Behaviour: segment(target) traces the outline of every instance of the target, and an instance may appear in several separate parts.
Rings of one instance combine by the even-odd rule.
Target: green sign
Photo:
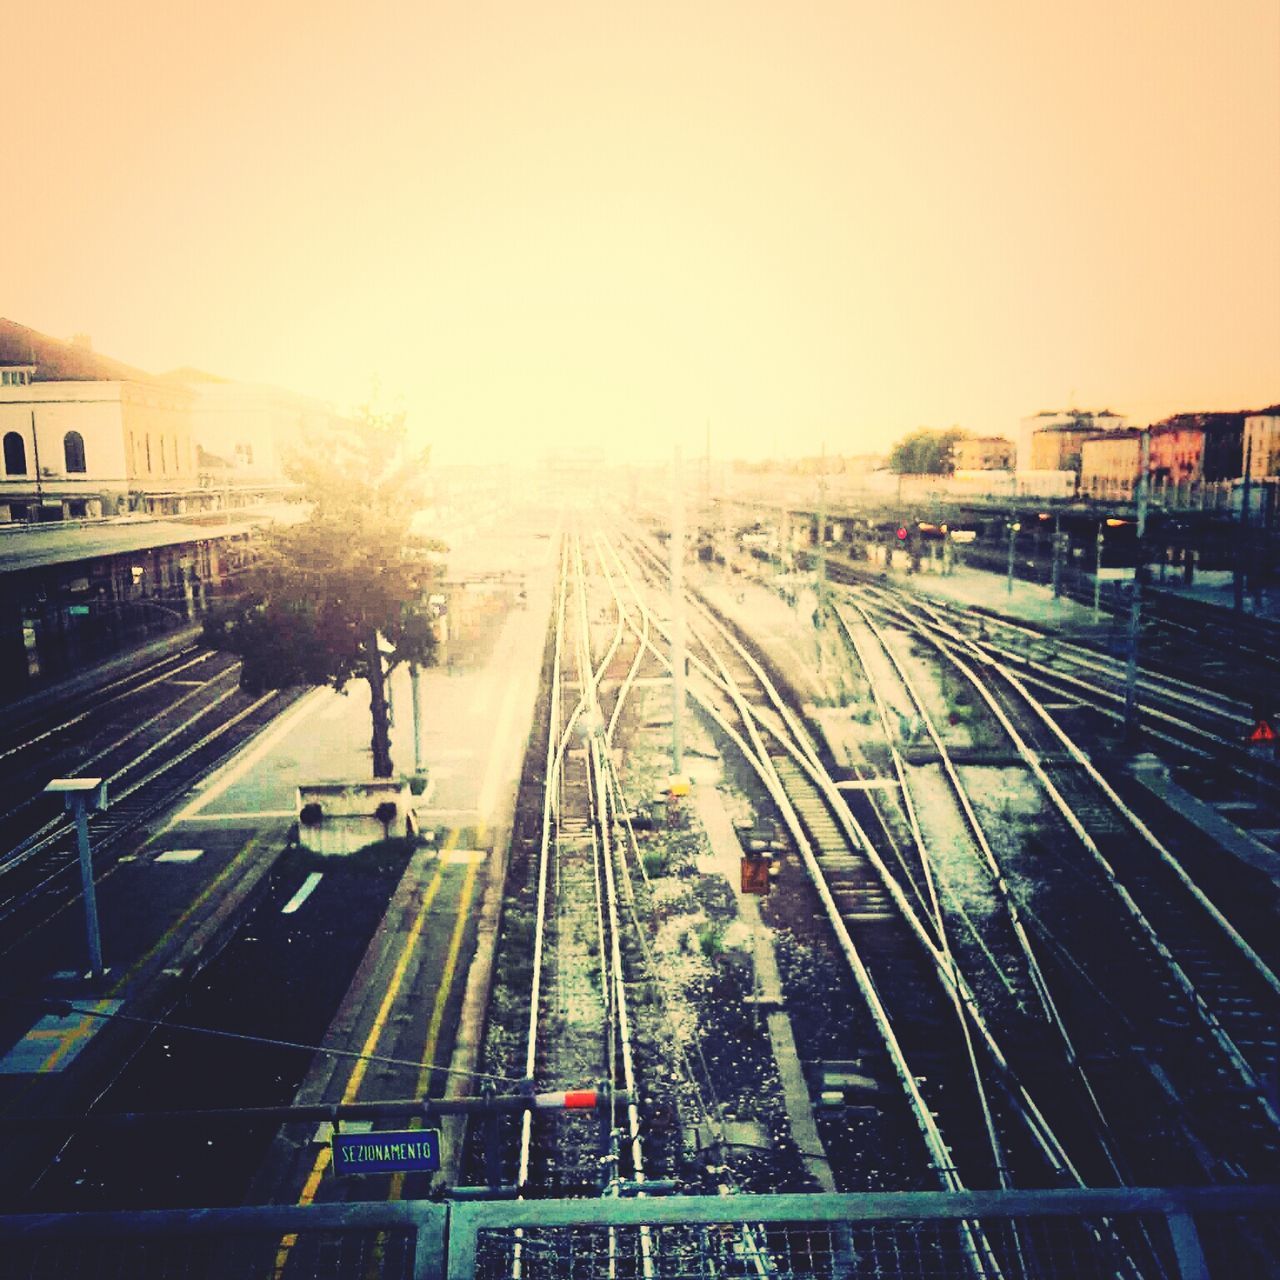
[[[407,1131],[376,1131],[354,1134],[334,1133],[332,1141],[333,1164],[336,1174],[364,1174],[421,1171],[437,1171],[440,1167],[440,1130],[411,1130]]]

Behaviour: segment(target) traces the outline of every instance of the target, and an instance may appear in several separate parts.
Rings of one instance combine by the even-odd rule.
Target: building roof
[[[249,532],[254,526],[246,521],[232,524],[200,525],[158,520],[117,520],[95,524],[52,522],[46,525],[12,526],[0,530],[0,574],[9,573],[177,545],[230,537]]]
[[[1067,423],[1053,423],[1036,429],[1036,435],[1085,433],[1090,434],[1096,430],[1091,422],[1080,420],[1074,420]],[[1118,434],[1115,429],[1106,434]]]
[[[1143,434],[1142,428],[1132,427],[1118,428],[1102,431],[1091,432],[1085,437],[1084,444],[1137,439]]]
[[[1246,411],[1194,412],[1175,414],[1153,425],[1153,430],[1158,429],[1163,431],[1192,428],[1199,428],[1207,434],[1242,431]]]
[[[1057,411],[1040,411],[1032,418],[1055,418],[1064,417],[1078,420],[1087,419],[1124,416],[1113,413],[1109,408],[1099,411],[1072,409]]]
[[[193,367],[185,366],[160,375],[156,380],[168,383],[175,383],[180,385],[201,384],[228,384],[233,380]]]
[[[58,340],[4,318],[0,318],[0,365],[35,365],[34,382],[70,381],[115,381],[154,382],[152,375],[95,353],[86,345]]]

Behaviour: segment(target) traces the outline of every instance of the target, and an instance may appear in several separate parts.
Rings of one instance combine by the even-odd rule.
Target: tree
[[[899,474],[950,474],[954,469],[952,450],[956,441],[967,437],[967,432],[957,427],[944,430],[921,428],[907,435],[894,446],[889,457],[889,470]]]
[[[406,453],[404,417],[365,410],[340,433],[308,442],[308,452],[293,459],[287,468],[312,508],[302,523],[270,532],[239,600],[204,624],[207,641],[242,656],[241,686],[254,693],[296,684],[328,684],[341,691],[351,679],[366,679],[369,683],[374,778],[393,776],[385,679],[400,662],[430,663],[435,641],[425,596],[436,573],[428,553],[445,549],[441,543],[414,535],[411,526],[419,502],[426,455]]]

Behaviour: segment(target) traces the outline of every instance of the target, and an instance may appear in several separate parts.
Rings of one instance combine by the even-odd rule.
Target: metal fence
[[[640,1199],[396,1202],[205,1210],[0,1217],[0,1276],[27,1279],[119,1276],[137,1280],[303,1277],[522,1280],[648,1280],[719,1280],[723,1277],[772,1277],[778,1280],[1114,1280],[1231,1280],[1280,1276],[1280,1187],[1189,1190],[1057,1191],[644,1198]]]

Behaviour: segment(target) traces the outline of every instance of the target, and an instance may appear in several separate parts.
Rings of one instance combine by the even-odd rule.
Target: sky
[[[352,404],[400,405],[439,462],[529,460],[550,449],[602,449],[623,461],[711,451],[717,458],[879,452],[920,425],[1012,436],[1021,416],[1069,407],[1111,409],[1144,424],[1177,411],[1263,407],[1280,401],[1280,5],[1274,0],[969,0],[807,0],[651,0],[647,5],[543,0],[339,4],[326,0],[46,0],[8,10],[0,100],[8,136],[0,186],[0,314],[56,337],[89,334],[97,351],[155,373],[186,365]]]

